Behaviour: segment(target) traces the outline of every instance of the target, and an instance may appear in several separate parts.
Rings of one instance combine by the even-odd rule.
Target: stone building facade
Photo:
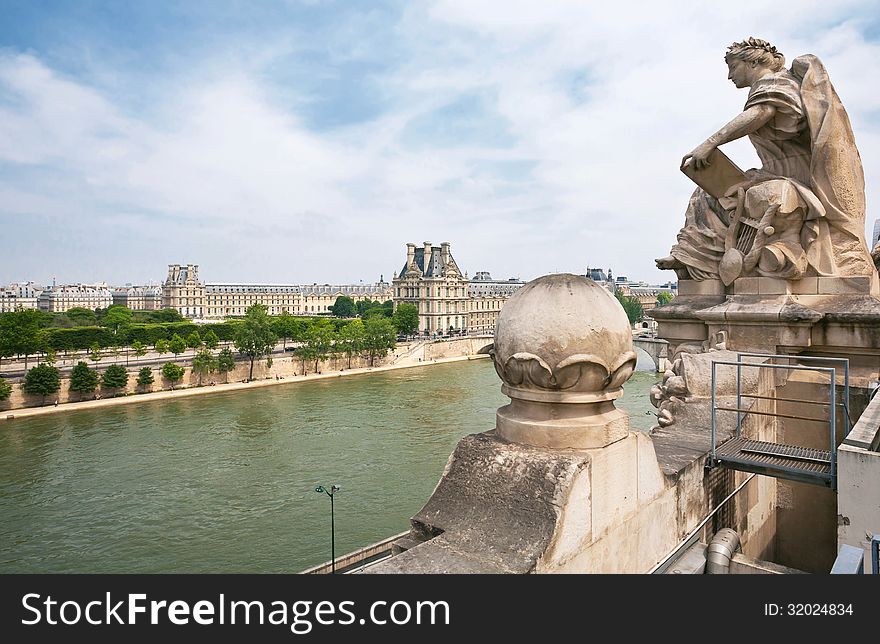
[[[419,333],[423,335],[478,334],[494,332],[495,322],[503,304],[523,283],[517,280],[500,281],[492,280],[488,272],[480,272],[472,281],[461,271],[452,255],[450,242],[443,242],[439,247],[425,241],[421,247],[408,242],[406,262],[393,281],[395,307],[402,303],[414,304],[419,310]]]
[[[469,284],[468,289],[468,312],[467,329],[469,334],[474,335],[493,334],[502,306],[516,291],[524,285],[522,281],[511,278],[505,281],[493,280],[489,272],[480,271],[476,274]]]
[[[83,308],[91,310],[110,307],[113,303],[112,294],[106,283],[100,283],[92,285],[83,284],[52,286],[42,291],[38,297],[38,308],[43,311],[53,313],[62,313],[74,308]]]
[[[198,265],[191,264],[185,265],[173,264],[168,266],[168,275],[163,285],[162,308],[172,308],[178,310],[183,317],[193,319],[200,319],[205,317],[205,285],[199,280]]]
[[[134,311],[154,311],[162,308],[163,290],[161,286],[132,286],[117,288],[112,291],[113,304],[116,305],[124,306]]]
[[[203,283],[198,279],[198,265],[169,265],[169,273],[163,288],[163,306],[176,309],[186,318],[222,319],[227,317],[244,316],[248,307],[254,304],[266,305],[268,315],[315,315],[328,312],[339,296],[348,296],[356,302],[364,300],[384,301],[392,299],[391,286],[382,280],[375,284],[329,285],[218,283]]]
[[[18,309],[38,309],[38,298],[44,287],[39,286],[32,282],[26,283],[13,283],[7,286],[0,286],[0,313],[14,311]]]

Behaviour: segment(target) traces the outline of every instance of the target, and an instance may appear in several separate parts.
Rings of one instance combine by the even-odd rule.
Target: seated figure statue
[[[720,279],[727,285],[740,276],[764,276],[794,280],[808,275],[837,276],[871,275],[875,269],[864,236],[865,200],[863,170],[849,120],[820,60],[811,54],[795,58],[790,69],[784,69],[784,56],[765,40],[751,38],[731,45],[725,55],[730,80],[739,88],[750,88],[744,111],[682,159],[682,170],[699,184],[698,175],[709,172],[709,165],[725,163],[740,177],[715,196],[698,187],[688,203],[685,223],[669,256],[656,261],[658,268],[675,270],[680,279]],[[741,173],[716,147],[747,135],[754,146],[764,167]]]

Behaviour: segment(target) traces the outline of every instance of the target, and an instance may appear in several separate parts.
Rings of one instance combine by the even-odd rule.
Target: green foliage
[[[70,309],[60,316],[58,316],[59,318],[66,317],[73,326],[95,326],[97,323],[97,319],[94,310],[92,310],[80,307],[75,307]]]
[[[11,395],[13,389],[11,384],[4,379],[0,378],[0,401],[8,399]]]
[[[644,316],[642,305],[637,298],[623,295],[621,291],[617,290],[613,293],[623,308],[631,325],[636,323],[642,320]]]
[[[267,314],[265,305],[254,304],[247,308],[245,318],[236,330],[234,344],[238,352],[250,360],[249,380],[253,378],[253,366],[255,360],[265,355],[269,355],[274,347],[278,337],[273,330],[270,318]]]
[[[113,329],[114,333],[118,333],[120,328],[131,323],[133,314],[131,310],[124,306],[118,305],[109,306],[102,320],[102,325]]]
[[[150,367],[143,367],[138,371],[137,384],[138,386],[143,388],[148,387],[154,383],[154,377],[152,371]]]
[[[391,320],[384,317],[370,317],[365,322],[365,331],[364,350],[367,352],[370,362],[371,367],[374,363],[375,358],[387,355],[389,349],[395,347],[396,334],[396,330]]]
[[[228,372],[232,371],[235,367],[235,359],[232,351],[227,347],[220,351],[217,358],[217,370],[224,375],[225,380],[228,382]]]
[[[154,342],[154,349],[160,356],[165,353],[169,353],[168,341],[164,339],[160,339]]]
[[[51,349],[47,348],[45,351],[43,362],[52,366],[56,363],[57,359],[57,355],[55,351]]]
[[[124,388],[127,384],[129,375],[126,369],[121,365],[114,364],[109,366],[103,374],[101,380],[101,384],[103,388],[114,389]]]
[[[60,390],[60,371],[55,367],[45,364],[40,364],[27,371],[23,385],[24,392],[31,395],[39,395],[45,398],[45,396],[56,393]]]
[[[204,376],[217,370],[218,366],[218,361],[209,349],[205,348],[200,351],[193,357],[192,364],[192,370],[198,377],[198,384],[201,385]]]
[[[145,366],[140,369],[138,373],[137,381],[137,385],[141,387],[148,387],[154,383],[154,377],[152,371],[150,367]]]
[[[297,318],[289,314],[285,313],[277,317],[272,320],[272,329],[278,336],[284,340],[285,348],[287,340],[291,340],[299,342],[304,340],[309,324],[308,319]]]
[[[184,352],[187,347],[186,342],[180,335],[174,334],[168,344],[168,350],[176,356]]]
[[[28,356],[42,351],[48,347],[46,333],[43,329],[44,316],[40,311],[29,309],[18,309],[18,310],[2,314],[0,320],[0,355],[24,355],[26,367]]]
[[[96,363],[100,361],[101,357],[101,346],[97,343],[93,343],[89,348],[89,355],[90,359]]]
[[[206,333],[203,339],[205,346],[209,349],[213,350],[218,346],[219,342],[219,338],[213,331],[209,329]]]
[[[672,301],[675,297],[673,293],[666,291],[662,291],[658,293],[657,300],[657,305],[662,306]]]
[[[136,357],[141,357],[145,355],[147,351],[147,347],[143,343],[136,339],[131,345],[131,349]]]
[[[355,320],[340,329],[337,335],[336,346],[339,351],[347,356],[348,360],[348,368],[351,368],[352,356],[360,353],[364,348],[366,336],[366,330],[364,324],[361,320]]]
[[[416,334],[419,324],[419,315],[417,306],[409,303],[401,303],[393,314],[392,321],[398,332],[405,335]]]
[[[181,381],[185,373],[185,369],[182,367],[172,362],[164,363],[162,370],[163,377],[169,381],[173,391],[175,383]]]
[[[69,387],[69,391],[82,394],[91,393],[97,388],[99,377],[97,371],[90,368],[85,361],[79,361],[73,368],[70,375]]]
[[[300,357],[305,361],[314,361],[314,368],[316,372],[320,362],[327,359],[330,355],[335,338],[335,328],[331,321],[318,319],[313,321],[306,334],[304,346],[300,350]]]
[[[154,322],[179,322],[185,320],[177,309],[170,308],[166,308],[158,311],[154,311],[146,312],[148,319]]]
[[[194,331],[186,337],[186,346],[189,348],[196,349],[202,346],[202,340],[198,332]]]
[[[87,349],[94,345],[101,347],[112,347],[116,340],[112,329],[98,326],[76,326],[68,328],[54,328],[45,330],[46,342],[49,348],[60,351],[71,351]]]
[[[331,311],[334,316],[342,318],[349,318],[357,316],[358,311],[354,301],[351,297],[345,296],[339,296],[331,307]]]

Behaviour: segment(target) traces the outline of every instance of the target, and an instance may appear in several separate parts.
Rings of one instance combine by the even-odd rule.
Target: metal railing
[[[817,472],[805,472],[802,468],[778,465],[751,471],[769,474],[774,471],[784,474],[820,479],[827,482],[832,489],[836,489],[837,471],[836,437],[837,407],[843,406],[846,417],[846,435],[852,429],[849,411],[849,359],[812,356],[748,353],[737,353],[737,361],[714,361],[711,366],[711,449],[709,465],[719,465],[717,435],[717,411],[735,411],[737,416],[736,439],[742,439],[742,422],[745,415],[757,415],[825,423],[825,418],[743,408],[743,398],[774,401],[828,407],[829,443],[828,462],[822,456],[807,454],[804,447],[799,453],[789,453],[793,447],[766,443],[742,451],[771,456],[823,463],[827,462],[830,466],[830,475]],[[808,371],[828,374],[830,379],[828,402],[742,393],[742,371],[744,367],[762,369],[782,369],[792,371]],[[717,403],[717,374],[716,369],[718,365],[736,367],[737,396],[735,408],[719,407]],[[838,363],[844,367],[844,400],[839,403],[836,398],[836,368],[828,367],[788,364],[784,365],[761,362],[746,362],[743,358],[783,359],[797,361],[816,361]],[[742,465],[749,465],[748,461],[739,458],[728,458],[728,462],[738,462]]]

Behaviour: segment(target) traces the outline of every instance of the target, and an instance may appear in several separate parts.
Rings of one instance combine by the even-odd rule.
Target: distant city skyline
[[[170,262],[199,263],[207,281],[357,283],[390,280],[406,241],[452,242],[463,270],[528,280],[550,272],[582,273],[589,265],[654,284],[676,279],[653,265],[674,243],[693,184],[677,170],[681,157],[741,110],[747,95],[729,83],[723,57],[727,44],[751,35],[771,40],[787,58],[813,52],[823,60],[849,114],[865,168],[868,204],[867,239],[872,238],[880,178],[880,96],[872,62],[880,57],[880,22],[874,1],[744,0],[730,13],[708,4],[599,5],[572,0],[543,5],[525,0],[346,3],[336,2],[184,3],[36,3],[7,0],[0,30],[0,224],[6,233],[0,264],[0,284],[33,280],[40,284],[106,281],[111,285],[161,283]],[[749,142],[739,140],[723,149],[743,169],[759,165]]]

